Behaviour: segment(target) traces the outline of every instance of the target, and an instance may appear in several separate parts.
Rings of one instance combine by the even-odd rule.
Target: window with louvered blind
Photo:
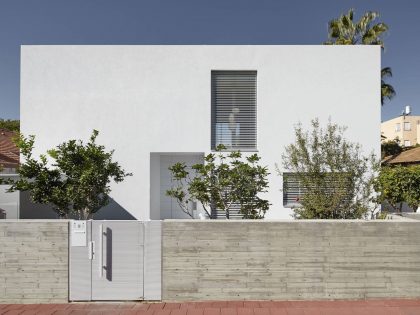
[[[304,190],[302,186],[301,186],[297,175],[293,173],[283,173],[283,204],[285,207],[289,207],[291,208],[300,206],[300,202],[299,201],[302,196],[303,196]]]
[[[249,151],[256,150],[257,144],[256,102],[257,76],[257,71],[211,71],[211,97],[212,115],[211,126],[212,136],[211,143],[212,149],[216,149],[217,145],[222,144],[229,150],[240,150]]]
[[[342,204],[348,203],[352,197],[347,192],[346,187],[350,187],[351,183],[350,182],[346,183],[345,181],[350,181],[352,180],[347,173],[323,173],[326,178],[324,178],[322,186],[314,186],[309,190],[313,192],[318,190],[321,193],[333,196],[339,196],[340,191],[344,193],[341,196]],[[283,206],[289,208],[300,207],[302,198],[305,193],[308,192],[307,186],[305,187],[300,180],[298,174],[290,172],[285,172],[283,175]]]

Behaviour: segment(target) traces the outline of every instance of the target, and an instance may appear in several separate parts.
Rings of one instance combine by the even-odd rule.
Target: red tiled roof
[[[16,133],[5,129],[0,129],[0,163],[3,167],[12,168],[16,168],[19,163],[19,150],[14,143],[12,139],[16,136]]]
[[[388,164],[420,164],[420,147],[415,147],[417,148],[410,149],[402,152],[397,155],[393,156],[389,156],[384,158],[383,163]]]

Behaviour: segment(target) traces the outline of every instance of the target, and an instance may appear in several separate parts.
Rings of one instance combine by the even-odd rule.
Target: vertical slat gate
[[[105,221],[73,221],[69,224],[80,222],[86,223],[86,239],[82,242],[70,241],[70,293],[69,300],[74,301],[107,300],[143,300],[147,293],[147,299],[154,300],[159,300],[161,296],[161,240],[161,221],[146,222],[136,221]],[[145,244],[147,240],[147,251],[145,252]]]
[[[69,238],[70,244],[69,279],[69,285],[70,289],[69,298],[72,301],[88,301],[92,299],[91,290],[91,284],[92,280],[91,273],[91,259],[93,255],[93,250],[91,240],[91,235],[92,221],[84,221],[86,224],[86,242],[76,244],[71,234]],[[70,221],[71,226],[75,221]],[[73,233],[71,227],[69,233]]]

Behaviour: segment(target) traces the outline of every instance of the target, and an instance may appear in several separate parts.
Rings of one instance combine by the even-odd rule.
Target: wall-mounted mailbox
[[[87,228],[87,222],[85,221],[76,220],[72,220],[70,224],[71,224],[71,246],[87,246],[87,231],[86,226]]]

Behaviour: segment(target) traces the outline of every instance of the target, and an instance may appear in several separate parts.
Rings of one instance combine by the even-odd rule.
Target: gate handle
[[[88,256],[89,260],[93,260],[94,253],[95,243],[94,241],[90,241],[89,243],[88,241]]]
[[[99,262],[99,277],[102,278],[103,276],[103,240],[103,226],[102,223],[99,227],[99,246],[98,246],[100,251],[99,256],[100,261]]]

